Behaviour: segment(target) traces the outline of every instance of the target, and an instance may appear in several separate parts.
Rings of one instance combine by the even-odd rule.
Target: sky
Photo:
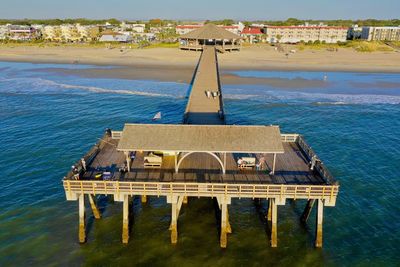
[[[97,19],[110,18],[140,20],[155,18],[185,20],[202,20],[207,19],[214,20],[228,18],[239,20],[280,20],[292,17],[302,19],[363,19],[367,18],[386,19],[400,18],[400,0],[274,0],[253,0],[249,1],[239,0],[142,0],[24,0],[0,0],[0,18],[9,19],[34,18],[84,18]]]

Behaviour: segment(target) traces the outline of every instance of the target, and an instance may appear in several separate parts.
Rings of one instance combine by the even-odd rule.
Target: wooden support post
[[[315,247],[320,248],[322,247],[323,227],[323,210],[324,204],[322,199],[318,199],[317,207],[316,222],[316,234]]]
[[[232,230],[229,219],[229,210],[228,207],[226,212],[227,216],[226,214],[227,219],[227,223],[226,221],[227,226],[226,229],[227,233],[231,234],[232,232]]]
[[[272,175],[276,174],[275,173],[276,159],[276,153],[274,153],[273,158],[273,162]]]
[[[276,201],[273,197],[270,201],[271,201],[271,217],[272,221],[271,228],[271,247],[277,247],[277,206]]]
[[[227,246],[227,208],[227,204],[225,203],[221,203],[221,227],[220,240],[220,244],[221,248],[226,248]]]
[[[146,203],[147,201],[147,196],[145,195],[141,195],[141,201],[142,203]]]
[[[128,170],[128,172],[130,172],[131,166],[131,160],[129,154],[129,152],[124,152],[126,157],[127,166]]]
[[[188,202],[188,198],[189,197],[185,196],[183,198],[183,204],[187,204]]]
[[[123,217],[122,236],[122,243],[127,244],[129,240],[129,195],[124,195],[123,204]]]
[[[268,205],[267,218],[268,222],[271,222],[272,220],[272,201],[271,197],[268,201]]]
[[[93,214],[95,218],[95,219],[99,219],[101,218],[100,211],[99,213],[98,207],[97,207],[92,195],[90,193],[88,196],[90,204]]]
[[[306,223],[311,213],[313,206],[315,202],[315,199],[312,199],[308,200],[305,208],[301,216],[301,222]]]
[[[85,219],[85,209],[84,198],[84,194],[80,194],[79,197],[79,242],[81,243],[85,243],[86,239]]]
[[[174,166],[176,173],[177,171],[177,156],[178,158],[177,152],[174,152]]]
[[[176,245],[178,236],[177,229],[177,216],[178,218],[177,209],[177,202],[173,201],[175,202],[172,202],[172,206],[171,223],[170,227],[171,233],[171,243]]]
[[[224,170],[226,170],[226,153],[224,153],[223,164]]]
[[[180,210],[182,206],[184,200],[184,196],[178,196],[174,195],[176,196],[168,196],[167,198],[167,202],[172,204],[171,205],[171,223],[169,229],[171,232],[171,242],[172,244],[176,244],[178,240],[177,224],[177,220],[179,216]]]

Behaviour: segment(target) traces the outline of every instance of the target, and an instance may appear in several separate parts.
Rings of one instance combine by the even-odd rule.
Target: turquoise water
[[[289,82],[294,79],[317,81],[327,76],[326,84],[320,87],[284,88],[256,85],[223,85],[224,101],[228,122],[232,124],[280,124],[283,133],[302,133],[340,182],[341,188],[336,207],[324,209],[324,249],[313,249],[314,227],[312,219],[308,227],[300,226],[298,219],[305,202],[299,201],[278,208],[278,248],[270,249],[263,218],[266,202],[257,208],[250,200],[235,200],[230,207],[230,216],[233,232],[228,239],[228,249],[220,250],[214,203],[208,199],[193,199],[182,209],[178,227],[179,239],[177,246],[170,245],[168,230],[170,211],[165,199],[150,198],[145,206],[136,198],[133,207],[134,221],[129,245],[122,245],[120,241],[122,222],[121,204],[102,197],[100,204],[104,218],[95,222],[88,209],[88,242],[82,246],[77,243],[77,203],[65,201],[61,180],[72,164],[93,145],[106,127],[121,129],[125,122],[149,122],[156,111],[163,111],[162,123],[180,123],[186,102],[188,84],[166,82],[73,77],[62,73],[41,71],[45,68],[99,68],[90,66],[13,63],[0,63],[0,111],[1,131],[0,164],[2,168],[0,198],[0,266],[51,265],[116,265],[223,266],[264,266],[269,264],[287,266],[353,265],[374,266],[395,266],[400,264],[400,198],[398,190],[400,186],[400,74],[239,71],[235,73],[241,76],[274,78]]]

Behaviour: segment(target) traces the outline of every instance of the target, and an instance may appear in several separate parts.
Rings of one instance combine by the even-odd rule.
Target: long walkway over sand
[[[271,234],[269,239],[272,247],[277,247],[277,215],[278,205],[285,205],[287,199],[304,199],[308,201],[301,219],[306,222],[316,201],[317,203],[316,222],[316,247],[322,247],[322,223],[324,206],[335,206],[339,186],[322,162],[300,134],[281,134],[278,126],[242,126],[226,125],[218,68],[217,55],[214,46],[205,46],[197,66],[182,124],[174,125],[126,124],[123,131],[107,131],[103,137],[84,157],[84,161],[78,161],[63,180],[67,200],[79,200],[79,241],[86,241],[84,196],[87,195],[95,218],[101,218],[95,199],[95,195],[113,195],[115,200],[123,202],[122,242],[127,243],[129,239],[129,204],[132,196],[142,196],[142,202],[146,202],[147,196],[166,197],[167,202],[171,204],[171,222],[169,226],[171,233],[171,243],[178,243],[178,218],[182,204],[188,201],[188,197],[210,197],[216,199],[221,212],[220,227],[220,247],[227,248],[227,234],[232,232],[229,220],[228,206],[233,198],[263,199],[268,200],[269,206],[267,216]]]

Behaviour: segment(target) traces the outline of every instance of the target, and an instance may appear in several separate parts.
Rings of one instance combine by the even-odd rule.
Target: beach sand
[[[59,69],[58,71],[88,77],[102,77],[132,79],[145,79],[180,82],[190,82],[196,65],[199,58],[200,52],[188,51],[182,51],[176,48],[126,49],[113,49],[90,47],[81,47],[65,46],[55,47],[21,46],[0,46],[0,61],[10,61],[40,63],[74,63],[97,65],[117,66],[117,68],[106,69],[102,68],[95,68],[84,70]],[[377,72],[385,72],[400,73],[400,52],[383,52],[361,53],[347,48],[339,49],[338,53],[325,50],[310,50],[298,51],[288,57],[284,54],[277,51],[269,45],[261,45],[259,46],[243,47],[241,52],[229,52],[218,55],[219,64],[222,82],[226,84],[267,84],[275,86],[284,85],[288,87],[321,86],[321,81],[306,81],[293,79],[291,83],[279,79],[247,78],[240,77],[225,72],[235,70],[283,70],[326,71]]]

